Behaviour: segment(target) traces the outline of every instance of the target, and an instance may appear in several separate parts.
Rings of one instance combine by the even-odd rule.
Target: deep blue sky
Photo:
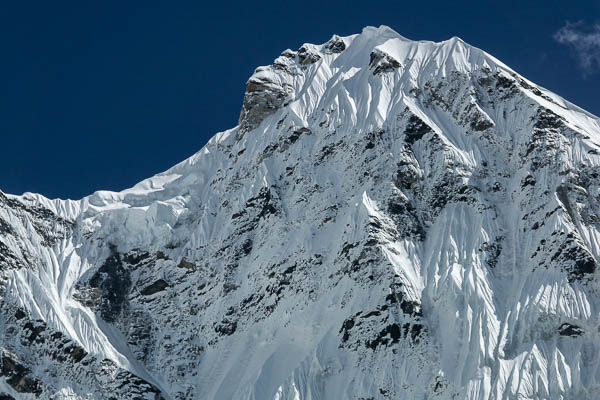
[[[256,66],[269,64],[286,48],[296,49],[304,42],[323,43],[334,33],[345,35],[357,33],[366,25],[389,25],[404,36],[413,39],[444,40],[455,35],[489,52],[530,79],[600,116],[600,72],[583,74],[569,48],[554,41],[552,35],[569,21],[597,22],[600,18],[600,2],[596,1],[386,1],[334,2],[301,0],[290,2],[280,1],[223,1],[207,6],[205,2],[100,1],[94,2],[5,2],[0,9],[0,75],[2,79],[0,98],[0,189],[7,193],[38,192],[50,197],[79,198],[100,189],[122,190],[147,177],[164,170],[199,150],[212,135],[236,124],[246,81]]]

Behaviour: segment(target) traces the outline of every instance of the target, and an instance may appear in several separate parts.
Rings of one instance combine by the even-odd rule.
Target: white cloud
[[[581,21],[574,23],[568,22],[559,30],[553,36],[558,43],[564,44],[571,48],[577,60],[585,75],[600,70],[600,22],[592,26],[587,26]]]

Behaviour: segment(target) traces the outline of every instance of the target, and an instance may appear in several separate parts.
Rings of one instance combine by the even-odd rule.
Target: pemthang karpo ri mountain
[[[242,400],[403,399],[600,399],[600,287],[597,266],[600,259],[600,119],[524,78],[492,56],[455,38],[439,43],[407,40],[386,26],[365,28],[362,33],[283,52],[270,66],[258,67],[247,83],[238,125],[213,137],[198,153],[177,165],[122,192],[99,191],[80,200],[50,200],[38,194],[0,195],[0,399],[238,399]]]

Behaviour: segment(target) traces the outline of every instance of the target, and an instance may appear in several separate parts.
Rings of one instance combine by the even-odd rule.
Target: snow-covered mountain
[[[119,193],[101,191],[78,201],[50,200],[36,194],[0,195],[0,399],[234,399],[253,400],[392,399],[600,399],[600,286],[596,267],[600,259],[600,119],[522,77],[490,55],[455,38],[440,43],[407,40],[388,27],[366,27],[362,33],[282,52],[272,65],[258,68],[248,81],[238,126],[214,136],[198,153],[174,167]]]

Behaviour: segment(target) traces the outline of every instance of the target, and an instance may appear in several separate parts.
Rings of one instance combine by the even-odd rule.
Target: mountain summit
[[[384,26],[365,28],[362,33],[282,52],[272,65],[258,68],[247,82],[238,126],[214,136],[199,152],[183,162],[122,192],[100,191],[80,200],[50,200],[36,194],[0,196],[0,399],[241,399],[245,400],[388,399],[600,399],[599,281],[597,267],[600,257],[600,119],[522,77],[490,55],[455,38],[443,42],[411,41]]]

